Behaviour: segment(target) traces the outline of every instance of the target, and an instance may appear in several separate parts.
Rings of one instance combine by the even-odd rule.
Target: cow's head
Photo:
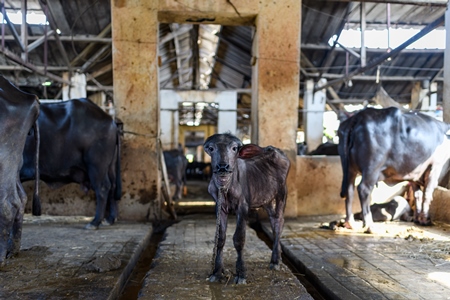
[[[224,134],[216,134],[209,137],[205,142],[203,146],[206,153],[211,156],[211,166],[213,174],[213,180],[218,188],[226,188],[231,180],[232,174],[236,166],[239,151],[243,144],[238,138],[231,134],[226,133]]]

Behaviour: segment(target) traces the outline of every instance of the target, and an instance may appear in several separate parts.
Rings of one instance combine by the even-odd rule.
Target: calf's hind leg
[[[277,195],[275,208],[271,204],[266,207],[267,214],[268,213],[271,225],[273,237],[273,241],[272,254],[270,263],[269,268],[271,269],[280,270],[281,245],[281,235],[284,224],[284,212],[286,201],[287,192],[285,189],[284,193]]]

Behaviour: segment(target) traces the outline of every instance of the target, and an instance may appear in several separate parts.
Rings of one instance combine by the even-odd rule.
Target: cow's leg
[[[117,201],[115,199],[113,195],[113,192],[111,192],[108,198],[106,210],[105,209],[106,213],[105,218],[102,224],[107,226],[112,225],[114,224],[117,219],[118,213]]]
[[[98,228],[104,218],[109,193],[111,189],[111,183],[107,175],[107,172],[102,173],[105,174],[100,181],[98,174],[98,170],[93,170],[96,168],[92,167],[89,174],[90,179],[91,183],[96,195],[96,211],[94,219],[89,223],[85,227],[85,229],[94,230]]]
[[[246,229],[246,221],[247,209],[240,209],[237,214],[236,218],[237,222],[236,226],[236,230],[234,234],[233,239],[234,246],[237,252],[236,271],[235,284],[246,284],[246,270],[245,263],[243,257],[243,251],[245,243]]]
[[[438,184],[438,179],[442,169],[442,166],[434,165],[431,170],[428,176],[425,177],[425,186],[423,194],[423,198],[422,210],[418,216],[418,220],[420,225],[428,226],[432,224],[431,220],[429,216],[429,208],[431,203],[433,199],[433,193]]]
[[[108,196],[105,212],[105,218],[102,223],[102,224],[107,226],[112,225],[114,224],[117,219],[118,215],[118,209],[115,194],[116,186],[115,181],[115,177],[110,174],[109,178],[111,183],[111,187]]]
[[[2,198],[0,200],[0,268],[4,266],[8,248],[8,242],[10,237],[10,233],[12,226],[13,221],[11,204],[9,198],[2,195]]]
[[[349,170],[348,176],[348,180],[347,195],[345,199],[346,215],[344,226],[345,228],[352,229],[354,226],[353,204],[353,203],[355,188],[355,181],[357,173],[353,172]]]
[[[175,182],[175,192],[173,196],[173,200],[179,200],[181,199],[181,195],[182,189],[181,190],[182,185],[182,181],[179,179],[178,178]]]
[[[360,200],[363,218],[363,224],[364,232],[371,233],[375,232],[375,230],[372,215],[370,208],[370,199],[371,201],[370,194],[377,181],[377,177],[373,175],[376,172],[363,172],[361,182],[358,186],[358,193]]]
[[[419,185],[411,181],[410,186],[410,190],[409,194],[414,198],[415,205],[414,214],[414,222],[418,224],[419,222],[419,216],[422,212],[423,194],[422,190],[421,190]]]
[[[220,210],[218,214],[219,221],[218,226],[216,226],[217,245],[214,246],[216,251],[213,255],[213,271],[209,278],[209,282],[218,282],[222,278],[223,268],[223,250],[225,243],[226,239],[227,221],[228,217],[227,213],[220,208],[215,208]]]
[[[8,241],[7,257],[11,257],[19,253],[20,249],[22,232],[22,228],[24,212],[24,208],[26,203],[27,197],[26,193],[24,190],[22,185],[18,179],[16,184],[17,192],[18,192],[19,200],[14,207],[15,214],[10,235],[10,239]]]

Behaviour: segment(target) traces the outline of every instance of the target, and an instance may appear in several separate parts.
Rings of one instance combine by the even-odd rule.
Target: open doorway
[[[203,142],[211,135],[220,131],[224,120],[235,122],[232,132],[244,141],[249,141],[250,134],[251,112],[252,44],[254,33],[254,28],[250,26],[225,26],[214,24],[204,24],[200,21],[191,23],[160,23],[159,28],[159,75],[161,102],[161,128],[163,145],[180,145],[187,160],[186,176],[188,188],[187,193],[180,203],[187,200],[212,202],[212,197],[206,192],[210,177],[210,158],[203,152]],[[171,137],[164,142],[164,134],[170,134]],[[224,112],[233,113],[231,117],[225,116]],[[163,124],[167,124],[168,128],[163,128]],[[203,193],[198,192],[201,188]]]

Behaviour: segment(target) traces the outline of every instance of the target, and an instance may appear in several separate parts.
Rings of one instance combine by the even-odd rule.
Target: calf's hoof
[[[211,274],[209,278],[206,279],[210,282],[220,282],[221,278],[221,276],[219,276],[213,274],[212,276]]]
[[[88,223],[85,227],[86,230],[97,230],[98,228],[98,224],[97,226],[90,223]]]
[[[109,219],[105,219],[102,221],[102,225],[106,226],[110,226],[114,224],[114,221],[108,220]]]
[[[269,268],[271,270],[278,270],[276,271],[280,270],[280,264],[276,263],[270,263]]]
[[[234,280],[234,283],[237,284],[246,284],[246,279],[242,277],[236,276]]]

